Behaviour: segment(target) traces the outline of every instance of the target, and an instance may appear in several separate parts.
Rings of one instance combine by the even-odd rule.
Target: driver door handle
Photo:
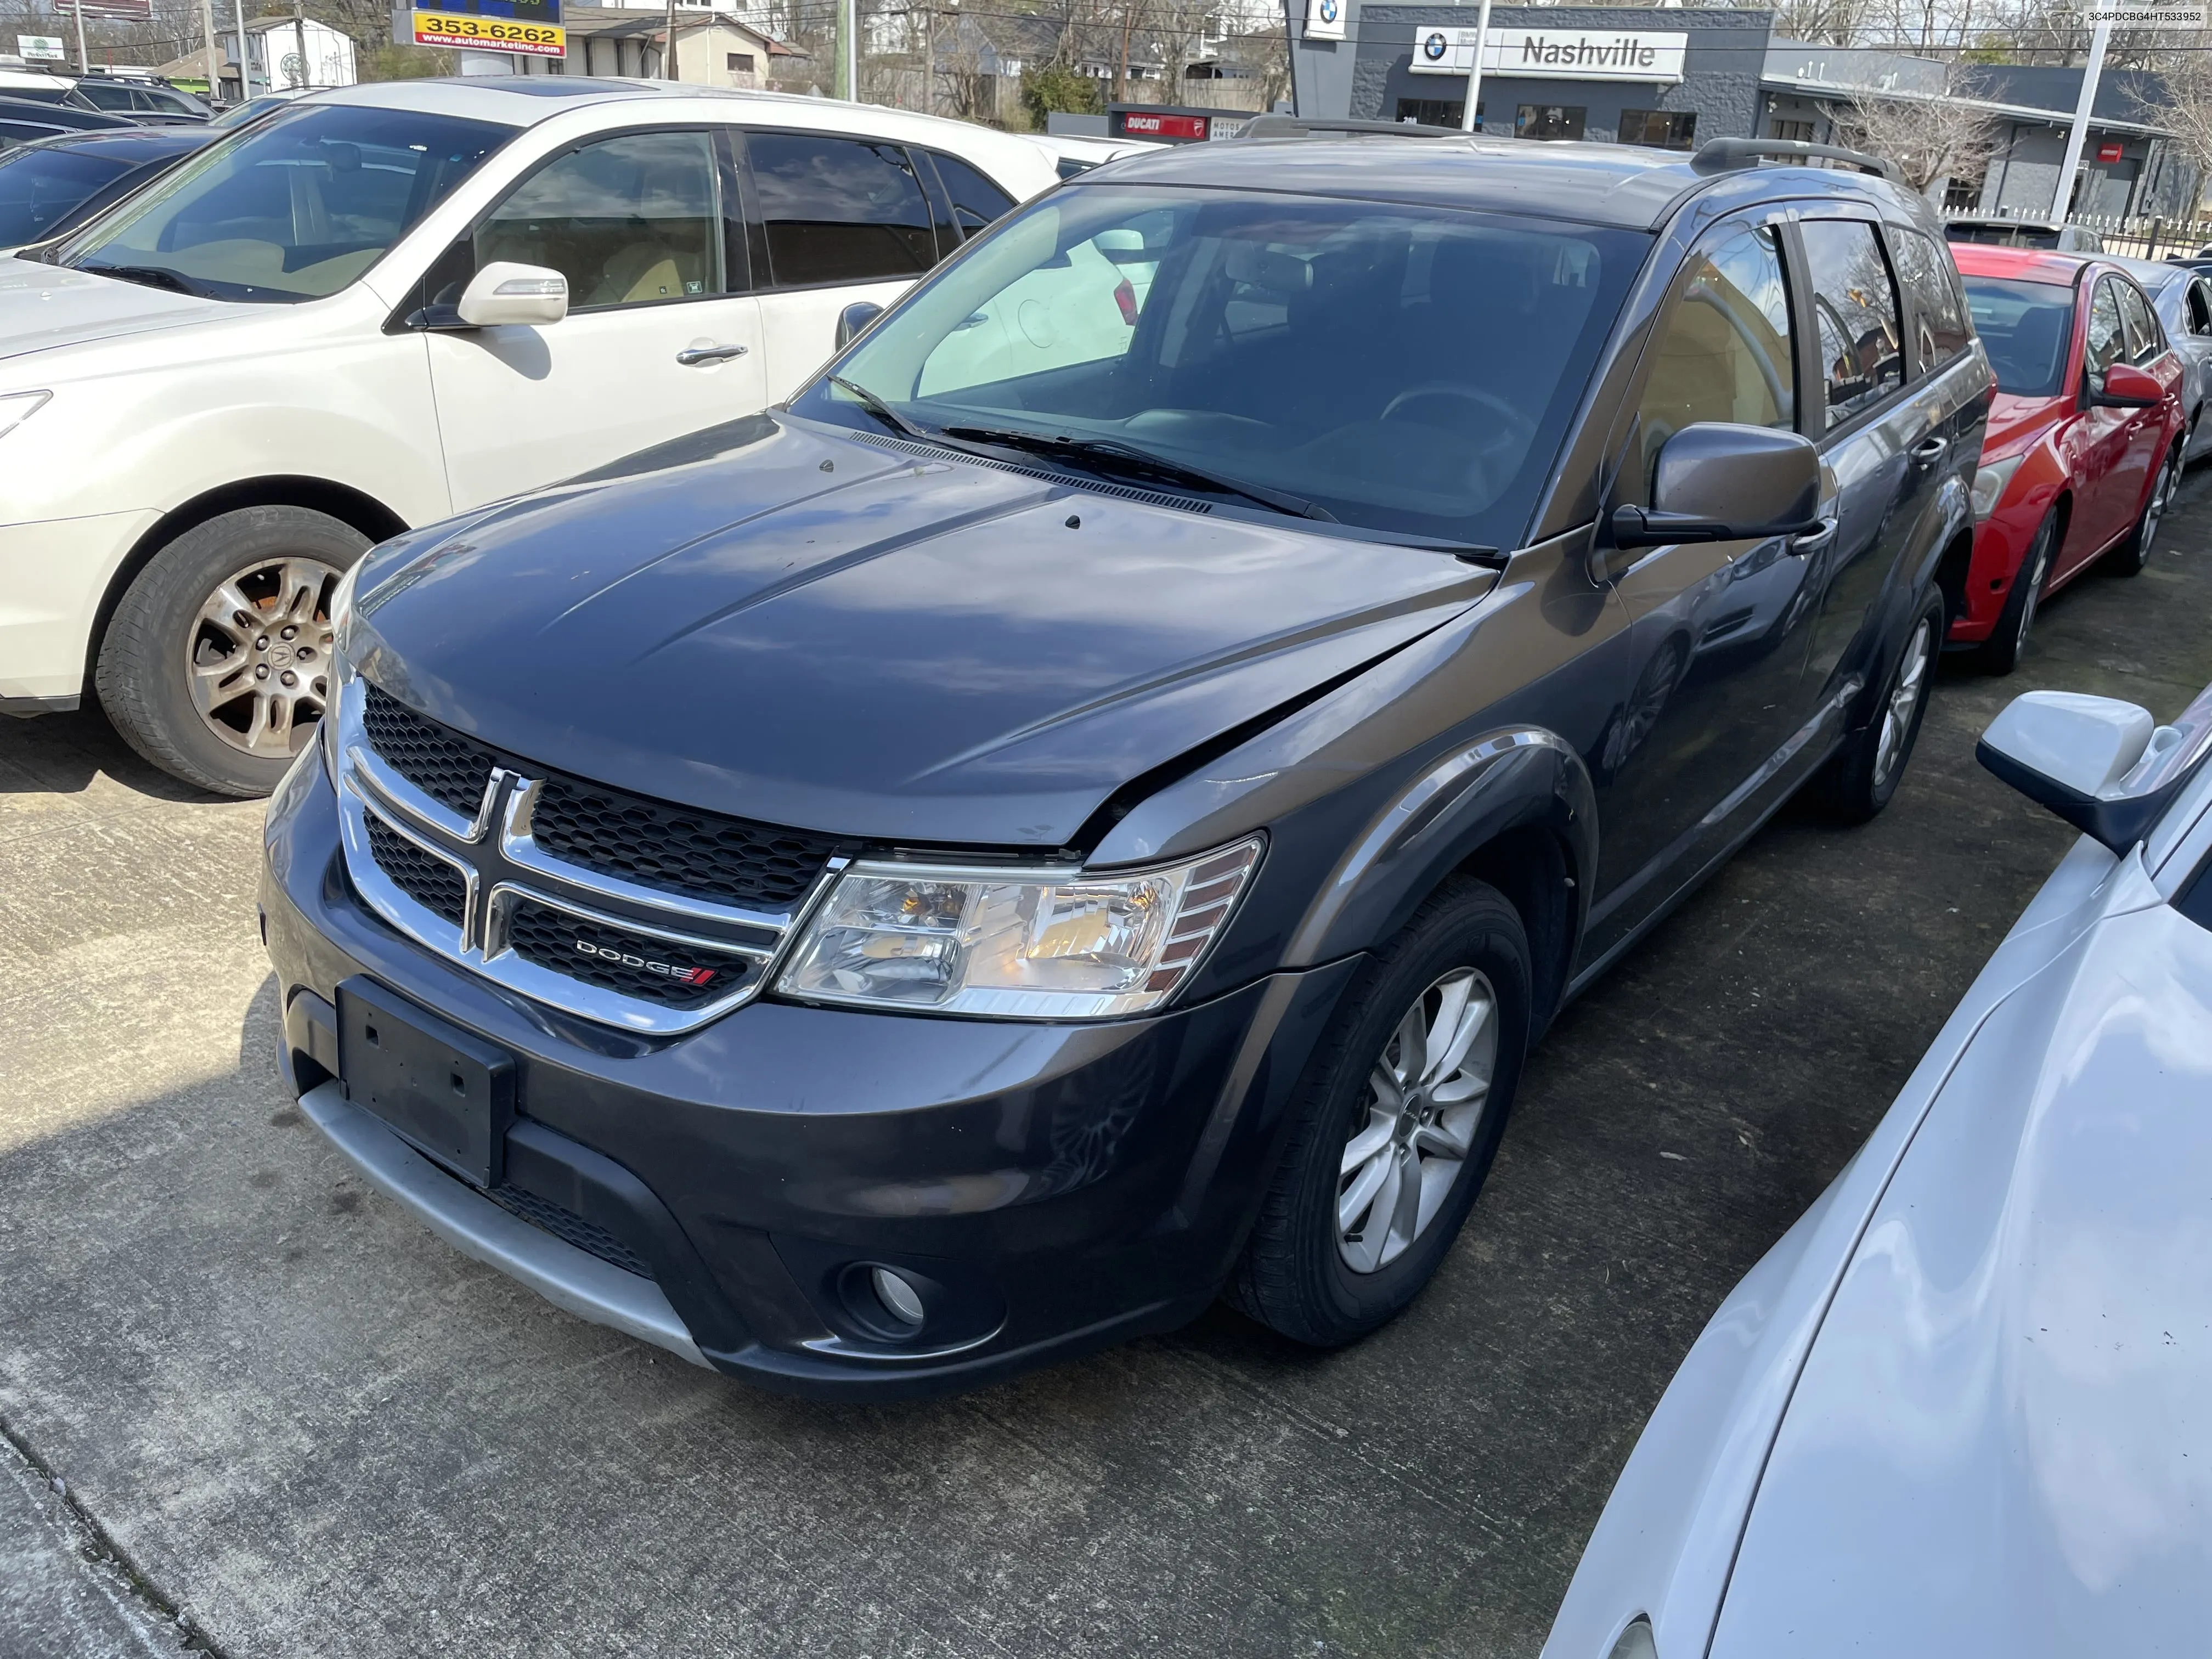
[[[1911,459],[1923,465],[1932,465],[1942,459],[1949,447],[1949,440],[1940,437],[1931,437],[1913,447],[1910,453]]]
[[[747,355],[750,347],[742,343],[689,348],[678,352],[675,359],[680,366],[696,366],[721,362]]]
[[[1793,538],[1787,550],[1793,556],[1811,554],[1825,550],[1833,539],[1837,531],[1838,520],[1836,517],[1829,516],[1820,520],[1821,528],[1814,532]]]

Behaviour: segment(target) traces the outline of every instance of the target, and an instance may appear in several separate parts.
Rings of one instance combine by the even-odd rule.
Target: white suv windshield
[[[505,126],[406,111],[307,106],[242,131],[185,164],[164,181],[98,221],[58,252],[55,262],[194,295],[240,301],[296,302],[334,294],[363,273],[408,229],[515,131]]]
[[[1249,507],[1256,503],[1394,534],[1495,545],[1515,545],[1650,239],[1637,232],[1391,204],[1101,185],[1066,187],[976,242],[874,330],[795,410],[861,428],[883,428],[884,414],[956,441],[1017,447],[1084,469],[1137,478],[1149,461],[1157,481]]]

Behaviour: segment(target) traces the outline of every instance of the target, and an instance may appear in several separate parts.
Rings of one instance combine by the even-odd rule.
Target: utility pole
[[[246,31],[242,0],[234,0],[234,21],[240,81],[240,99],[241,103],[252,98],[249,46],[249,38]]]
[[[858,0],[839,0],[838,21],[840,37],[836,92],[840,98],[854,101],[859,101],[859,23]]]
[[[1476,33],[1477,37],[1473,63],[1468,78],[1462,118],[1462,130],[1470,133],[1477,130],[1480,94],[1490,24],[1492,0],[1481,0]]]
[[[199,0],[210,93],[209,102],[212,104],[221,101],[221,63],[213,16],[212,0]]]
[[[2087,127],[2096,98],[2112,28],[2110,21],[2101,21],[2095,24],[2088,59],[2057,183],[2052,210],[2053,221],[2063,223],[2069,212],[2074,185],[2084,148]]]
[[[935,61],[934,40],[935,34],[936,0],[924,0],[924,54],[922,100],[922,113],[934,114]]]
[[[673,82],[678,79],[678,58],[677,36],[677,0],[667,0],[665,10],[665,38],[662,69],[662,79]]]
[[[299,70],[298,86],[305,89],[312,82],[305,40],[302,0],[295,0],[295,48]]]
[[[84,30],[82,0],[75,0],[74,6],[79,76],[88,75],[88,62]]]

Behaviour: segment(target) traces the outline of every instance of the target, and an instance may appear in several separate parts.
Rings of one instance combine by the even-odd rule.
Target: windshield
[[[863,388],[904,422],[971,442],[1017,442],[1082,469],[1131,475],[1133,463],[1158,462],[1153,480],[1250,507],[1257,501],[1382,532],[1504,547],[1517,545],[1572,410],[1650,240],[1640,234],[1400,205],[1104,185],[1069,188],[1005,221],[923,286],[842,362],[793,403],[794,410],[873,431],[884,424],[848,386]]]
[[[129,169],[130,164],[112,155],[30,145],[0,155],[0,246],[15,246],[39,240],[94,193]]]
[[[2025,397],[2051,397],[2060,392],[2070,343],[2075,296],[2071,287],[1969,276],[1964,279],[1975,330],[1982,339],[2001,392]]]
[[[244,301],[294,302],[328,296],[349,284],[488,155],[514,135],[510,127],[406,111],[319,105],[277,115],[218,142],[157,184],[102,216],[58,252],[56,262],[208,297]]]

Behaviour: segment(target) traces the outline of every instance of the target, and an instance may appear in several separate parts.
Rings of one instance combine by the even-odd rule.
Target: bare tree
[[[2166,88],[2164,97],[2140,100],[2143,119],[2166,129],[2180,157],[2196,173],[2196,189],[2201,199],[2212,182],[2212,38],[2193,32],[2154,61]]]
[[[1955,65],[1948,71],[1942,96],[1908,98],[1869,91],[1855,94],[1839,115],[1852,146],[1896,164],[1909,185],[1917,192],[1939,198],[1941,190],[1948,179],[1980,178],[1998,147],[1997,132],[1984,112],[1969,104]]]

